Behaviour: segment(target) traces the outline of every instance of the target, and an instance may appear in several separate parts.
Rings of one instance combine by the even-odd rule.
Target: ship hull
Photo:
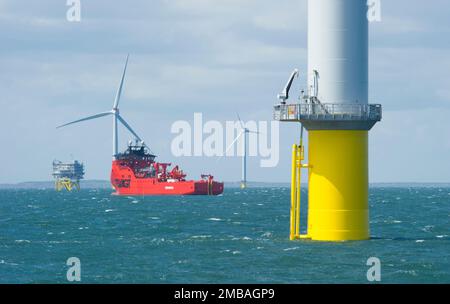
[[[223,193],[224,185],[222,182],[203,180],[196,181],[192,180],[184,181],[160,181],[156,178],[139,178],[135,177],[133,171],[127,167],[118,165],[113,162],[111,174],[111,183],[115,191],[113,195],[136,196],[143,196],[187,195],[218,195]]]

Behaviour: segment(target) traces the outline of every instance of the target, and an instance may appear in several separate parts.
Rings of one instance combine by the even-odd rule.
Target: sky
[[[81,0],[81,22],[68,22],[66,0],[0,0],[0,107],[0,157],[3,161],[0,177],[0,183],[50,180],[52,159],[69,160],[73,158],[86,162],[86,179],[108,179],[112,152],[111,119],[105,118],[57,130],[57,125],[82,117],[111,109],[126,55],[131,54],[120,107],[121,113],[158,156],[158,160],[178,164],[194,179],[202,173],[212,173],[218,180],[235,181],[240,179],[240,158],[176,157],[172,155],[170,145],[175,135],[171,133],[171,125],[178,120],[193,121],[194,112],[202,112],[204,120],[235,120],[237,111],[244,121],[272,120],[272,105],[294,67],[305,72],[307,64],[307,0],[137,0],[131,1]],[[370,24],[370,47],[369,78],[370,103],[383,104],[383,119],[370,133],[370,182],[450,182],[450,17],[450,2],[445,0],[422,1],[416,0],[381,0],[381,21]],[[252,181],[289,182],[291,146],[298,137],[298,124],[280,124],[280,163],[274,168],[260,168],[260,157],[250,157],[247,178]],[[293,89],[297,92],[307,84],[302,74]],[[121,129],[121,148],[125,147],[130,135]]]

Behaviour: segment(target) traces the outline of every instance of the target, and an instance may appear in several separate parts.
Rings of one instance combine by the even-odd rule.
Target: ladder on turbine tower
[[[300,232],[300,223],[301,191],[301,169],[306,169],[310,168],[310,165],[301,163],[304,159],[303,132],[303,127],[301,127],[300,145],[294,144],[292,148],[292,156],[291,179],[291,199],[290,222],[290,240],[300,239],[304,239],[309,238],[307,234],[303,236]]]

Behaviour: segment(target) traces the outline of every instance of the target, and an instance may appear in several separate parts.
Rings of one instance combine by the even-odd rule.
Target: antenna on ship
[[[126,72],[129,58],[129,54],[127,54],[126,60],[121,79],[115,97],[112,110],[104,112],[87,117],[64,124],[57,127],[57,128],[61,128],[73,124],[102,117],[112,115],[113,117],[113,159],[116,159],[118,152],[118,122],[119,122],[134,135],[137,140],[145,145],[143,140],[139,136],[131,127],[120,114],[119,108],[119,104],[122,93],[123,86]],[[149,150],[151,149],[146,146]]]

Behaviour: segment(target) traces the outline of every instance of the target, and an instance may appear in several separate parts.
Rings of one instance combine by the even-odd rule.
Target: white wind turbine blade
[[[244,132],[245,131],[241,131],[239,134],[234,140],[228,147],[226,150],[224,155],[228,154],[227,153],[233,146]]]
[[[131,127],[120,115],[117,115],[118,120],[133,134],[136,138],[137,139],[142,142],[142,140],[139,136]]]
[[[227,148],[224,154],[225,155],[220,156],[217,160],[218,161],[221,159],[223,159],[221,158],[227,154],[227,153],[233,146],[244,132],[244,131],[245,130],[241,131],[233,141]]]
[[[113,109],[117,109],[119,105],[121,95],[124,81],[125,75],[126,73],[129,56],[129,54],[127,54],[126,60],[123,72],[121,79],[120,84],[117,91],[114,102]]]
[[[113,115],[113,114],[110,110],[109,112],[105,112],[94,115],[84,118],[74,121],[58,126],[57,128],[61,128],[72,124],[78,123],[84,121],[90,120],[102,117],[104,116]]]
[[[239,113],[236,113],[239,121],[242,129],[245,129],[245,127],[239,115]]]

